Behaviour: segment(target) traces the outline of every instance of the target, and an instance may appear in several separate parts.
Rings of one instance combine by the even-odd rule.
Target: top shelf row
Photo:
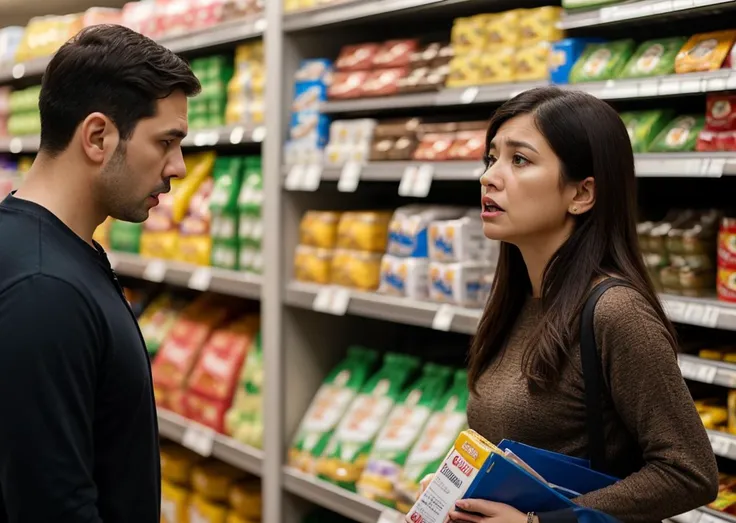
[[[309,31],[327,26],[346,25],[399,14],[413,15],[425,11],[441,12],[454,9],[463,4],[480,4],[486,10],[492,7],[489,3],[476,0],[337,0],[320,7],[292,12],[286,11],[283,20],[283,31],[288,32]],[[630,22],[688,16],[695,12],[713,12],[736,7],[736,0],[639,0],[593,9],[567,11],[560,23],[562,29],[573,29]],[[160,39],[161,43],[179,54],[231,44],[262,36],[266,29],[266,19],[258,14],[235,19],[210,27]],[[13,64],[0,64],[0,85],[25,78],[40,78],[50,59],[45,57]]]

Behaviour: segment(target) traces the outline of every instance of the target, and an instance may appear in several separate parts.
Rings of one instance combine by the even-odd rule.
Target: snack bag
[[[209,202],[214,184],[213,178],[206,178],[199,187],[191,199],[188,212],[179,225],[179,234],[178,249],[176,259],[185,263],[204,266],[209,265],[211,253],[211,244],[210,227],[211,219],[209,207]]]
[[[258,448],[262,446],[263,425],[262,418],[263,359],[261,333],[259,332],[253,345],[249,351],[242,369],[232,406],[225,415],[225,433],[244,444]]]
[[[627,64],[622,73],[620,78],[633,78],[666,75],[675,73],[675,61],[678,53],[686,41],[686,37],[675,37],[648,41],[641,44]]]
[[[674,112],[670,110],[652,110],[648,111],[643,111],[624,113],[620,115],[626,126],[632,146],[633,152],[638,153],[647,152],[648,148],[651,143],[674,117]]]
[[[394,405],[400,397],[402,389],[420,363],[417,359],[410,356],[388,353],[384,358],[383,366],[365,385],[358,396],[353,400],[334,433],[324,453],[317,463],[318,476],[349,490],[355,491],[355,485],[362,473],[373,445],[374,440]]]
[[[218,461],[207,461],[194,467],[192,474],[192,486],[194,491],[200,499],[216,503],[227,503],[230,490],[235,484],[248,476],[246,472],[240,470],[228,464]]]
[[[161,498],[160,523],[189,523],[188,513],[191,497],[191,493],[188,489],[164,480],[161,483]]]
[[[394,506],[393,487],[410,452],[425,426],[431,414],[447,387],[452,369],[429,363],[423,367],[422,374],[416,382],[404,391],[389,415],[375,442],[365,469],[357,485],[358,492],[363,496],[390,506]]]
[[[324,451],[336,427],[357,394],[364,385],[378,360],[378,355],[375,351],[354,345],[348,349],[346,359],[336,366],[325,379],[301,422],[296,436],[289,452],[289,465],[310,473],[315,473],[315,461]]]
[[[702,72],[716,70],[720,68],[726,58],[729,51],[736,40],[736,30],[725,30],[695,35],[690,38],[677,55],[675,63],[675,71],[679,74],[694,72]]]
[[[375,252],[360,251],[341,249],[336,249],[332,258],[331,277],[332,284],[368,291],[374,291],[379,287],[382,255]]]
[[[573,67],[569,79],[570,83],[576,83],[607,80],[617,78],[634,52],[635,42],[630,39],[609,42],[588,44],[583,53]]]
[[[241,481],[235,484],[230,488],[229,495],[229,503],[233,513],[247,522],[256,522],[262,520],[262,494],[261,481],[256,478],[250,478]]]
[[[139,320],[139,325],[148,351],[151,356],[155,356],[164,340],[176,322],[179,315],[184,307],[184,302],[181,300],[175,300],[169,293],[164,293],[155,298],[151,304],[145,309]]]
[[[398,510],[408,512],[416,500],[420,490],[420,482],[425,476],[438,470],[442,461],[452,447],[459,433],[467,427],[466,409],[469,395],[467,381],[467,371],[458,369],[455,373],[451,388],[439,402],[437,409],[430,417],[421,435],[409,454],[399,478],[395,483],[393,496]]]
[[[185,448],[175,444],[163,443],[161,447],[161,475],[163,479],[173,485],[189,488],[191,483],[191,476],[194,467],[202,462],[204,458],[197,454]]]
[[[685,115],[677,118],[668,125],[657,137],[649,149],[649,152],[687,152],[694,151],[698,136],[705,124],[705,119],[703,115]]]
[[[340,220],[341,214],[337,212],[321,211],[307,211],[303,217],[300,224],[300,242],[302,245],[315,247],[326,249],[333,249],[337,242],[337,238],[338,224]]]
[[[141,241],[143,229],[143,225],[139,223],[125,222],[118,220],[113,220],[110,225],[109,238],[109,247],[114,251],[136,254],[140,253],[142,256],[148,255],[141,250]]]
[[[376,211],[372,212],[346,212],[342,215],[338,225],[336,247],[344,249],[382,253],[386,250],[389,224],[391,217],[391,212]]]
[[[520,41],[524,44],[530,44],[542,42],[551,42],[563,38],[564,32],[559,28],[559,24],[562,13],[562,9],[557,6],[542,6],[544,7],[529,9],[521,9],[521,14],[519,24]]]

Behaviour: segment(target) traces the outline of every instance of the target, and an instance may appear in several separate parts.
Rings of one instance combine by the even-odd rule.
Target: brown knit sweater
[[[596,307],[594,324],[607,392],[604,408],[608,463],[633,464],[643,455],[645,466],[609,488],[588,494],[576,500],[577,504],[605,512],[625,522],[650,523],[677,515],[711,502],[717,494],[718,477],[716,463],[708,438],[680,372],[675,354],[666,339],[664,327],[651,307],[639,293],[626,287],[613,287],[604,293]],[[523,309],[503,352],[484,373],[478,383],[478,395],[471,395],[468,411],[469,426],[494,443],[506,438],[541,448],[578,457],[587,457],[587,436],[583,378],[578,345],[571,351],[571,361],[563,371],[560,385],[551,392],[530,393],[521,371],[522,352],[528,335],[540,319],[540,301],[531,298]]]

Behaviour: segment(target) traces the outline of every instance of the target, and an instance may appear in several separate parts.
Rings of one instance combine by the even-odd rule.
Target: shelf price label
[[[460,102],[463,104],[472,104],[476,99],[479,93],[479,88],[475,86],[469,87],[464,90],[460,96]]]
[[[312,192],[317,190],[320,184],[323,172],[323,167],[321,163],[312,163],[306,167],[302,185],[302,190]]]
[[[724,519],[717,517],[707,513],[701,512],[701,514],[699,518],[696,523],[724,523]]]
[[[424,198],[429,194],[431,187],[434,174],[434,166],[431,164],[423,164],[419,166],[415,165],[411,165],[406,168],[403,174],[399,187],[399,195],[403,197],[411,197]]]
[[[701,382],[710,384],[714,383],[717,372],[717,367],[704,364],[697,367],[696,375],[695,379]]]
[[[204,457],[211,457],[214,445],[215,433],[212,429],[195,424],[190,424],[186,429],[182,438],[182,445],[191,450]]]
[[[675,519],[679,523],[699,523],[701,517],[703,513],[697,509],[683,514],[673,519]]]
[[[318,291],[313,302],[312,309],[317,312],[325,313],[343,317],[347,312],[351,296],[349,289],[337,286],[326,286]]]
[[[355,192],[359,184],[360,178],[362,172],[363,166],[360,162],[352,161],[348,161],[343,167],[339,178],[337,187],[339,192]]]
[[[729,437],[718,434],[713,433],[709,433],[709,437],[713,450],[716,455],[724,457],[728,457],[730,452],[731,444],[731,440]]]
[[[202,267],[196,269],[192,274],[188,282],[188,287],[191,289],[203,292],[209,290],[212,279],[212,272],[210,267]]]
[[[264,140],[266,136],[266,128],[263,126],[258,126],[253,129],[251,137],[252,137],[253,142],[259,143],[264,141]]]
[[[234,145],[242,143],[245,135],[245,131],[244,127],[240,126],[235,126],[232,130],[229,137],[230,143]]]
[[[387,509],[382,511],[376,523],[404,523],[404,516],[396,510]]]
[[[146,266],[143,273],[143,279],[156,283],[160,283],[164,281],[166,274],[167,270],[167,266],[165,261],[161,260],[151,260]]]
[[[699,365],[692,362],[680,359],[679,364],[681,372],[684,378],[692,380],[697,378],[697,372]]]
[[[21,138],[15,137],[10,140],[9,145],[9,151],[14,154],[17,154],[23,151],[23,142]]]
[[[455,307],[447,304],[441,304],[439,307],[434,317],[432,324],[433,329],[447,332],[451,330],[452,323],[455,316]]]
[[[291,191],[295,191],[299,190],[302,186],[305,173],[305,166],[302,164],[294,164],[290,169],[287,175],[285,182],[285,186],[287,190]]]

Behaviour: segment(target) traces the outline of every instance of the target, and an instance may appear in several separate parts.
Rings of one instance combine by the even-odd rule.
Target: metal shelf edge
[[[334,5],[286,14],[283,21],[284,31],[290,32],[321,27],[379,15],[386,13],[427,6],[440,3],[444,0],[353,0]]]

